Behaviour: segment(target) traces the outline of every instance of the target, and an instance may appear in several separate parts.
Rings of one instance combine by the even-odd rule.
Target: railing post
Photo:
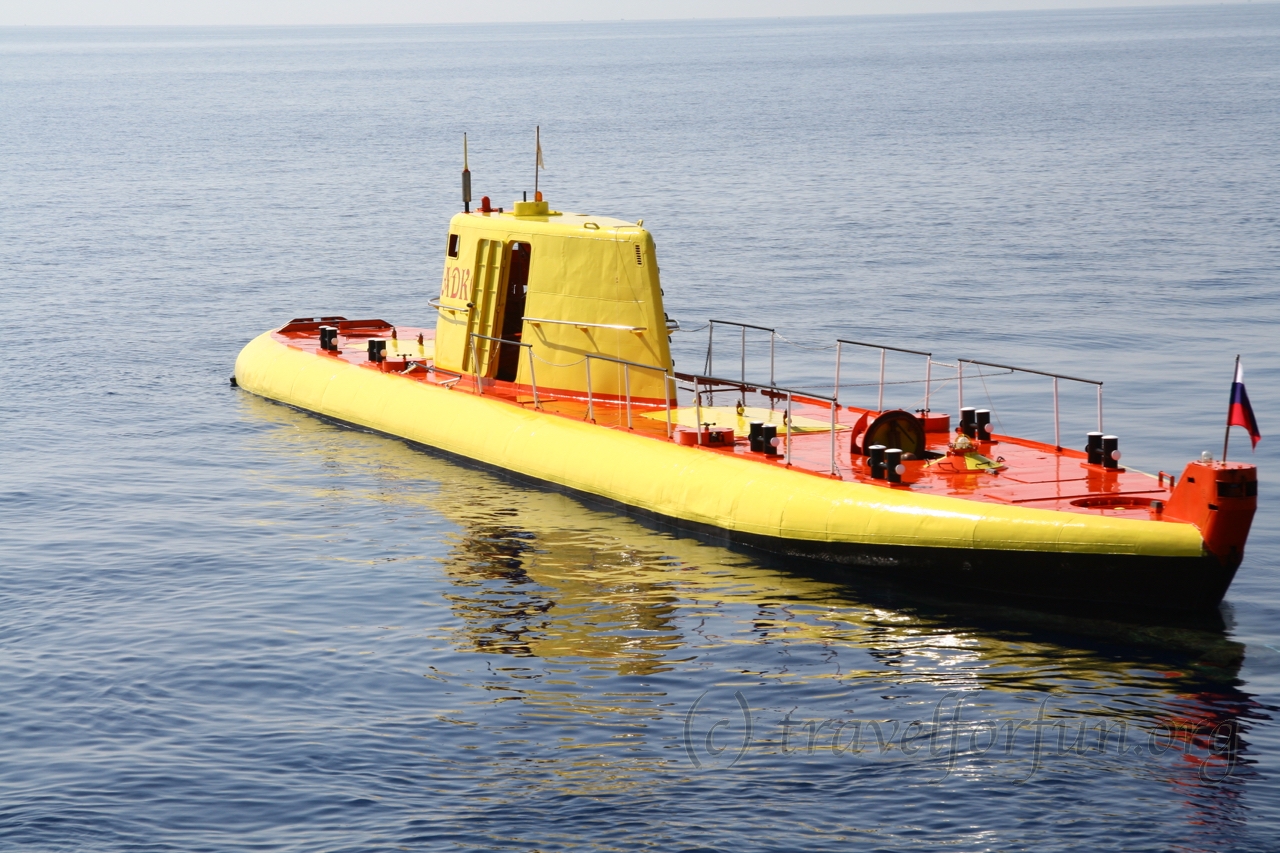
[[[770,385],[775,387],[775,342],[776,332],[770,329]]]
[[[883,401],[885,374],[886,350],[882,347],[881,350],[879,384],[879,393],[877,411],[882,413],[883,409]]]
[[[1103,432],[1103,411],[1102,384],[1100,381],[1097,386],[1097,429],[1099,432]]]
[[[584,354],[585,358],[586,379],[588,402],[588,419],[594,423],[595,422],[593,406],[591,367],[590,369],[591,357],[589,354]]]
[[[786,455],[785,462],[788,467],[792,464],[792,433],[793,429],[792,410],[792,394],[788,390],[787,397],[786,426]]]
[[[538,395],[534,365],[534,357],[532,345],[527,345],[527,351],[529,358],[530,381],[534,400],[534,405],[537,410],[541,408]]]
[[[963,408],[963,360],[957,359],[957,379],[958,397],[957,418],[960,418],[960,412]]]
[[[696,422],[695,427],[698,445],[702,444],[701,420],[702,416],[701,411],[701,400],[698,380],[695,376],[694,381],[695,404],[696,414]]]
[[[473,376],[475,384],[475,393],[479,395],[482,394],[479,375],[477,350],[475,340],[475,333],[471,333],[469,339],[472,358]]]
[[[1054,426],[1055,446],[1058,451],[1062,449],[1060,437],[1059,398],[1059,386],[1058,377],[1054,375],[1053,380]]]
[[[741,363],[740,368],[741,381],[745,384],[745,331],[746,327],[742,326],[740,329],[741,333],[741,348],[740,359]]]
[[[926,371],[926,386],[924,400],[924,410],[927,415],[930,411],[931,371],[932,362],[931,355],[927,356]]]
[[[708,324],[709,337],[706,358],[706,371],[708,375],[714,375],[713,364],[713,339],[715,320],[710,320]]]
[[[664,394],[666,397],[666,435],[669,440],[672,436],[671,401],[668,391],[673,387],[677,392],[677,406],[678,404],[678,388],[675,377],[664,372]],[[670,381],[670,387],[666,384]]]
[[[841,360],[842,342],[837,340],[837,354],[835,373],[835,378],[834,397],[838,402],[840,386]]]
[[[831,404],[831,440],[830,438],[831,474],[838,477],[838,471],[836,465],[836,433],[838,402],[834,398]]]
[[[626,396],[626,402],[627,424],[628,430],[632,429],[632,421],[631,396],[629,378],[629,365],[624,363],[624,384]]]

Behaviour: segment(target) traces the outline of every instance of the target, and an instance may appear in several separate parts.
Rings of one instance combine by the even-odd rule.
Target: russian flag
[[[1252,444],[1255,448],[1261,436],[1243,381],[1241,364],[1237,358],[1235,377],[1232,385],[1227,427],[1236,426],[1244,427],[1250,435]]]

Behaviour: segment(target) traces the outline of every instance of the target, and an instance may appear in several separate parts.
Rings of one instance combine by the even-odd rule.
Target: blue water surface
[[[1267,851],[1280,848],[1280,528],[1274,499],[1280,480],[1280,5],[796,20],[316,29],[0,29],[0,297],[8,355],[0,365],[0,848],[36,851],[718,850]],[[540,185],[557,208],[643,219],[656,238],[669,311],[692,329],[715,317],[778,327],[778,380],[824,389],[832,380],[836,336],[1103,379],[1107,422],[1134,468],[1174,470],[1206,449],[1218,456],[1235,354],[1266,436],[1254,454],[1238,429],[1230,455],[1259,463],[1262,498],[1243,567],[1217,619],[1189,625],[1046,616],[898,594],[703,544],[253,397],[228,386],[237,351],[252,337],[293,317],[329,312],[429,325],[467,132],[476,191],[504,205],[533,188],[533,126],[541,125],[547,168]],[[1046,379],[995,377],[965,386],[1010,428],[1046,437],[1053,425]],[[892,356],[887,404],[919,406],[922,361]],[[1063,388],[1063,431],[1072,442],[1095,424],[1093,388]],[[876,355],[845,361],[848,402],[875,393]],[[706,331],[675,336],[678,367],[704,366]],[[767,339],[751,338],[748,370],[767,370]],[[953,406],[954,384],[939,385],[940,409]]]

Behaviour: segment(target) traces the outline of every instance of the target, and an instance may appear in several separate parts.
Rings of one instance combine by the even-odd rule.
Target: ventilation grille
[[[638,266],[643,266],[643,261],[642,251],[639,244],[635,244],[635,249],[636,261]]]

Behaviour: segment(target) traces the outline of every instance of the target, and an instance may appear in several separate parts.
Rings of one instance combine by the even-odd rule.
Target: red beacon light
[[[486,213],[492,213],[493,209],[491,206],[490,198],[487,196],[482,196],[479,212]]]

